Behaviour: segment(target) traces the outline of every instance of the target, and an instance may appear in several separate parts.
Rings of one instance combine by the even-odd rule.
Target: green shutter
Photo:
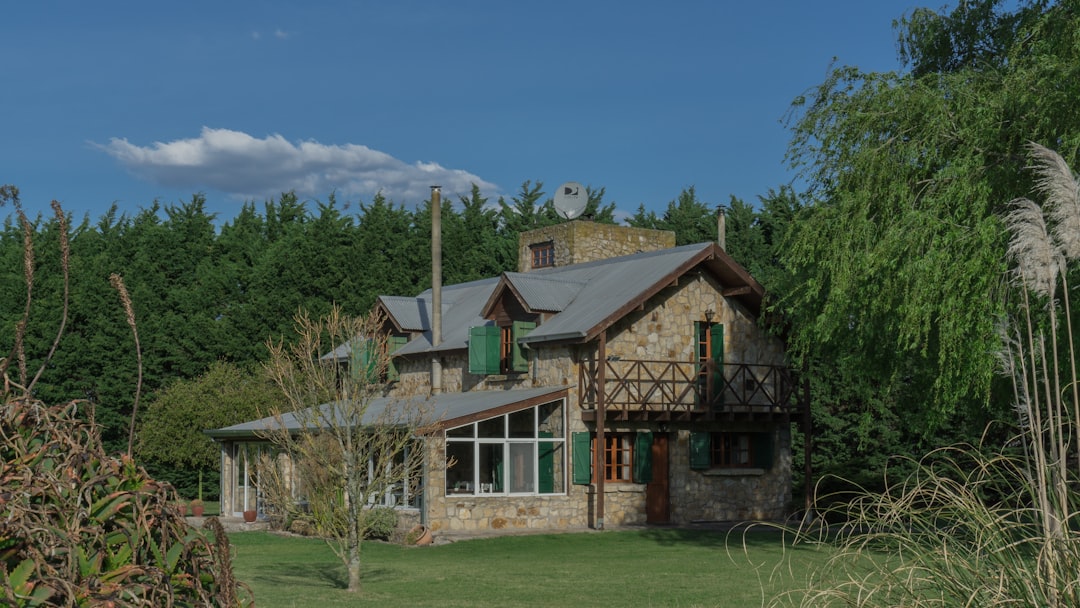
[[[512,343],[511,348],[512,358],[510,370],[518,372],[528,372],[528,361],[522,347],[518,342],[518,339],[527,335],[535,328],[535,322],[517,321],[512,322]]]
[[[710,327],[712,352],[710,354],[715,364],[716,372],[712,379],[714,393],[717,395],[716,403],[720,405],[724,403],[725,386],[724,371],[724,324],[715,324]]]
[[[711,434],[708,432],[691,432],[690,437],[690,469],[701,470],[710,468],[711,464]]]
[[[371,383],[377,381],[375,374],[379,360],[374,350],[374,343],[370,340],[357,338],[353,340],[350,349],[350,373],[352,381],[360,383]]]
[[[503,459],[503,449],[493,450],[492,457],[492,468],[493,492],[500,492],[504,491],[504,475],[505,469]]]
[[[751,435],[753,455],[753,466],[757,468],[768,469],[772,468],[773,450],[772,433],[755,433]]]
[[[393,381],[398,379],[399,374],[394,363],[393,353],[406,344],[408,340],[408,336],[392,335],[387,338],[387,347],[389,355],[387,366],[387,379]]]
[[[540,441],[538,444],[538,493],[543,494],[549,494],[554,493],[554,463],[556,446],[556,442]],[[546,431],[539,431],[537,435],[541,438],[548,438],[553,437],[553,433]]]
[[[652,432],[638,432],[635,436],[635,441],[633,453],[633,482],[638,483],[648,483],[652,481]]]
[[[486,375],[499,373],[499,358],[500,330],[497,326],[489,325],[471,327],[469,331],[469,372],[473,374]]]
[[[586,485],[591,483],[591,468],[592,464],[591,445],[591,434],[588,432],[576,432],[572,434],[572,438],[573,484]]]

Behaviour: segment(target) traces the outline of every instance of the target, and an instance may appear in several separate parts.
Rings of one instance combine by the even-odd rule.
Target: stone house
[[[763,288],[715,242],[675,247],[674,233],[574,220],[521,234],[518,271],[407,297],[381,296],[376,303],[393,347],[394,378],[385,400],[428,395],[439,420],[440,433],[426,441],[427,463],[420,496],[392,495],[386,501],[439,532],[515,529],[567,529],[655,523],[775,519],[789,514],[791,495],[791,427],[798,405],[782,342],[760,329]],[[207,432],[222,444],[222,513],[258,507],[258,483],[251,463],[264,446],[255,434],[261,420]],[[323,358],[349,361],[347,345]],[[442,301],[437,315],[432,315],[435,297]]]

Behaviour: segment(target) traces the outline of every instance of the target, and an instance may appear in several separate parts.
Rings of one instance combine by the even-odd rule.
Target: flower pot
[[[256,521],[257,515],[257,510],[247,510],[243,512],[243,518],[246,523],[251,523]]]
[[[204,504],[200,503],[193,502],[189,505],[192,516],[197,517],[202,517],[204,513],[205,508]]]
[[[433,541],[433,537],[429,528],[421,523],[409,530],[405,537],[406,544],[411,545],[430,545]]]

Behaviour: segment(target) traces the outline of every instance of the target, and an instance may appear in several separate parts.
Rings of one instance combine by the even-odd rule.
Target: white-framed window
[[[446,495],[562,494],[566,492],[565,406],[562,399],[448,429],[446,433]]]
[[[413,478],[392,484],[381,496],[369,495],[367,503],[371,506],[382,506],[398,508],[419,508],[422,496],[422,479]],[[419,441],[406,445],[404,451],[395,455],[393,465],[387,463],[386,467],[396,467],[401,468],[413,454],[413,450],[424,450],[423,446]],[[374,461],[370,457],[368,462],[369,478],[374,477]],[[420,471],[415,471],[412,475],[419,476]]]
[[[259,473],[257,465],[262,454],[270,449],[269,445],[264,442],[238,442],[233,444],[233,450],[232,459],[234,467],[232,477],[234,481],[234,486],[230,511],[237,516],[241,515],[244,511],[255,510],[262,512],[262,502],[259,491]]]

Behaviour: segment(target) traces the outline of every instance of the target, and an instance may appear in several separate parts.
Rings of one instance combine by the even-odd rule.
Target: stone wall
[[[532,269],[530,246],[550,242],[554,244],[554,266],[558,267],[632,254],[645,251],[655,251],[675,247],[675,235],[673,231],[655,230],[578,220],[574,220],[521,233],[519,237],[518,272],[526,272]]]
[[[782,425],[772,428],[772,466],[767,469],[714,469],[702,471],[691,469],[689,465],[689,431],[676,432],[676,440],[670,443],[669,479],[671,499],[671,518],[673,523],[686,523],[709,521],[773,520],[782,518],[789,512],[791,499],[791,472],[790,427]],[[712,429],[732,431],[761,431],[761,427],[742,426]]]

